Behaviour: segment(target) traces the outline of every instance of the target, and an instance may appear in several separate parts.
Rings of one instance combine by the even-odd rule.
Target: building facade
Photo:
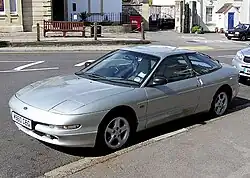
[[[219,28],[219,27],[224,29],[228,28],[228,23],[232,23],[233,22],[233,26],[237,25],[239,22],[239,16],[242,6],[242,0],[197,0],[197,13],[198,17],[200,20],[200,25],[207,31],[214,31],[216,27]],[[228,22],[228,14],[231,14],[229,13],[234,13],[233,17],[231,17],[232,21],[232,22]]]
[[[0,31],[7,32],[23,31],[23,24],[22,9],[22,5],[20,0],[0,0]]]
[[[66,21],[80,21],[79,13],[85,12],[93,14],[99,16],[104,13],[113,13],[117,19],[120,19],[120,14],[122,11],[122,0],[0,0],[0,32],[12,32],[25,31],[30,32],[36,30],[36,24],[40,23],[41,27],[43,24],[43,20]]]
[[[47,20],[52,18],[52,1],[54,0],[0,0],[0,32],[10,32],[29,31],[33,31],[35,28],[37,23],[43,24],[42,23],[43,20]]]
[[[244,11],[248,11],[248,15],[250,10],[249,5],[248,8],[242,7],[244,6],[243,1],[247,1],[249,2],[250,0],[184,0],[184,4],[185,3],[188,3],[192,13],[191,21],[195,23],[194,24],[190,24],[190,28],[194,25],[198,25],[202,26],[204,31],[214,31],[217,29],[221,29],[226,30],[235,26],[240,22],[242,21],[241,16],[245,18],[246,20],[246,12],[240,12],[244,9],[247,9]],[[177,31],[181,31],[182,21],[183,21],[181,16],[182,14],[183,9],[180,4],[183,0],[175,0],[175,7],[176,13],[175,11],[176,25],[176,29]],[[195,6],[192,5],[195,4]]]

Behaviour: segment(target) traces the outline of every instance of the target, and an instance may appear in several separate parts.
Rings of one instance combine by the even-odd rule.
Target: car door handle
[[[201,86],[203,86],[204,83],[203,82],[199,77],[198,80],[198,81]]]

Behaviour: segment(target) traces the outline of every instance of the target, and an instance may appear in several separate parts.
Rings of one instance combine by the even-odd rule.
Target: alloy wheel
[[[126,118],[121,117],[117,117],[113,119],[107,124],[104,134],[105,144],[111,149],[117,149],[123,146],[127,141],[130,135],[130,127],[129,123]]]
[[[228,96],[225,92],[221,92],[217,95],[214,106],[214,111],[216,115],[220,116],[224,114],[228,106]]]

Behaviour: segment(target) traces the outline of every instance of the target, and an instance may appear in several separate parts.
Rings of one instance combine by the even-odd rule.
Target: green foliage
[[[191,30],[192,33],[196,33],[201,34],[203,33],[203,28],[202,27],[198,25],[194,25]]]

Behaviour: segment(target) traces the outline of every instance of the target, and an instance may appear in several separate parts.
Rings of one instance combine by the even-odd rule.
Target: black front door
[[[64,18],[64,0],[52,0],[52,20],[55,21],[62,21],[66,20]]]

